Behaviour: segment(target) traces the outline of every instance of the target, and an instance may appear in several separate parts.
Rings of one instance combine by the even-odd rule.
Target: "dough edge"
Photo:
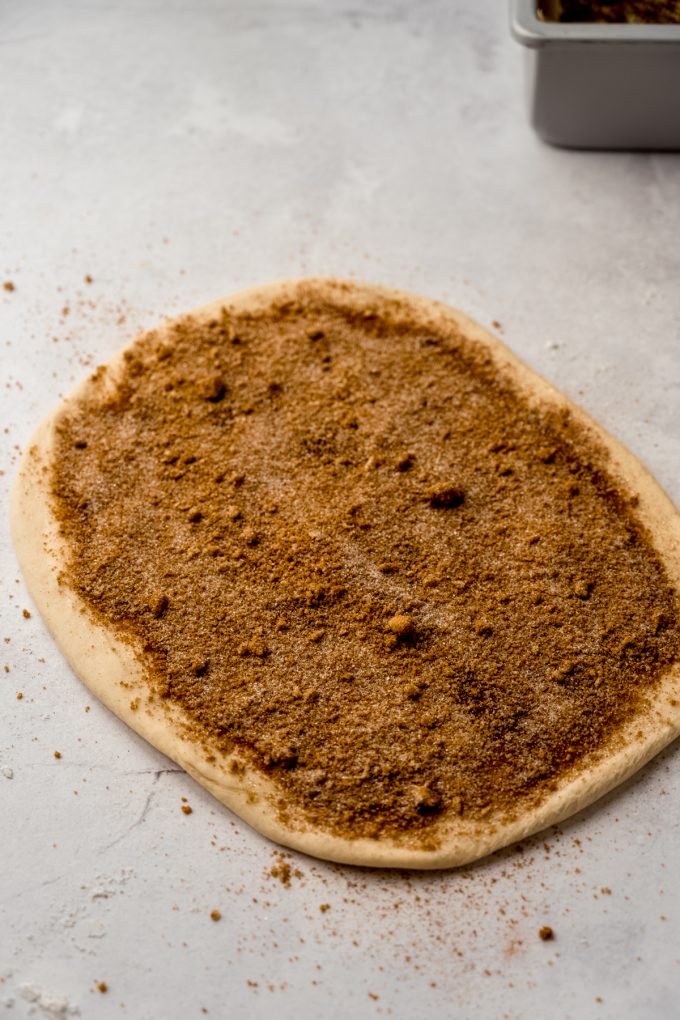
[[[185,722],[178,709],[146,699],[141,667],[131,647],[92,619],[84,603],[57,579],[66,562],[49,496],[49,467],[54,425],[67,407],[98,384],[95,376],[84,380],[38,427],[22,460],[12,493],[11,524],[17,555],[31,596],[72,669],[99,700],[147,741],[186,770],[198,782],[257,831],[277,843],[315,857],[356,866],[439,869],[463,865],[568,818],[624,781],[680,734],[680,663],[675,663],[660,682],[645,713],[634,716],[618,736],[619,747],[609,756],[601,750],[597,759],[534,806],[508,821],[492,816],[477,824],[447,815],[430,831],[438,844],[431,850],[384,838],[345,839],[297,818],[282,822],[277,806],[282,794],[265,774],[252,767],[229,769],[241,755],[213,755],[184,735]],[[302,278],[252,287],[194,309],[188,315],[211,320],[225,308],[238,312],[267,308],[271,302],[315,295],[352,308],[400,310],[427,323],[453,324],[469,339],[484,345],[494,362],[533,403],[566,410],[610,453],[609,472],[624,490],[638,495],[637,517],[644,523],[674,585],[680,588],[680,516],[665,492],[632,453],[561,392],[528,367],[496,337],[462,313],[431,299],[389,288],[327,278]],[[131,342],[108,362],[104,380],[112,376]],[[173,319],[153,330],[162,338]]]

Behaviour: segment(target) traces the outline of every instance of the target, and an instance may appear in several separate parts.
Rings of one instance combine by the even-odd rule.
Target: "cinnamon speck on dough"
[[[416,628],[413,619],[409,616],[405,614],[396,614],[388,620],[387,627],[398,639],[405,642],[413,639],[416,635]]]
[[[193,813],[193,811],[192,807],[188,804],[185,804],[181,806],[181,810],[185,815],[189,815]]]
[[[108,991],[108,986],[107,982],[103,981],[99,981],[97,984],[97,988],[99,992],[103,994]]]
[[[222,916],[220,911],[214,908],[210,913],[210,917],[213,922],[219,922]]]
[[[24,696],[23,693],[24,692],[19,691],[18,693],[17,691],[16,698],[18,700],[22,700]]]
[[[324,903],[320,904],[319,909],[321,913],[325,913],[330,910],[331,906],[330,903]]]
[[[23,609],[22,614],[25,619],[29,619],[31,618],[31,614],[29,610],[27,609]]]
[[[459,815],[463,814],[464,810],[464,805],[461,797],[456,795],[455,795],[451,797],[450,796],[448,804],[451,811],[455,814]]]
[[[158,619],[164,615],[169,605],[169,599],[165,592],[152,597],[149,604],[153,616]]]
[[[542,941],[549,941],[554,940],[555,936],[554,931],[552,927],[546,925],[540,928],[538,933],[539,937]]]
[[[381,573],[388,575],[397,573],[399,568],[397,563],[389,561],[384,561],[377,564],[377,570]]]
[[[84,281],[86,284],[90,284],[94,283],[93,278],[90,274],[86,274],[84,277]]]
[[[62,757],[62,755],[60,751],[56,750],[55,752],[54,750],[54,758],[57,759],[61,759]]]
[[[16,288],[14,283],[8,280],[3,283],[3,289],[8,292],[14,292]]]
[[[227,386],[225,381],[221,374],[214,373],[206,377],[203,386],[203,395],[209,402],[216,403],[222,400],[227,392]]]
[[[413,795],[414,804],[417,810],[421,815],[434,814],[440,812],[442,805],[442,799],[439,793],[431,787],[427,785],[422,785],[415,788]]]
[[[431,488],[427,494],[427,498],[431,506],[435,508],[458,508],[464,501],[464,493],[458,486],[451,484],[447,484]]]
[[[397,456],[394,466],[397,471],[401,472],[405,472],[409,470],[413,467],[415,459],[412,453],[405,453]]]

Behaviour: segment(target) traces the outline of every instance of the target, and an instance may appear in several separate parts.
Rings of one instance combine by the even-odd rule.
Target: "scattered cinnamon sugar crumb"
[[[331,906],[330,903],[322,903],[319,907],[320,912],[325,913],[329,910],[330,910]]]
[[[220,911],[214,908],[210,913],[210,917],[212,921],[217,922],[221,919],[222,916]]]
[[[92,284],[93,282],[93,278],[90,274],[86,274],[84,277],[84,282],[87,284]]]
[[[12,292],[15,291],[15,284],[11,281],[8,280],[3,283],[3,289],[8,292]]]
[[[549,941],[555,938],[554,930],[549,926],[544,926],[540,928],[538,934],[540,939],[544,941]]]
[[[29,610],[27,609],[23,609],[22,614],[25,619],[29,619],[31,618],[31,614]]]
[[[22,691],[18,692],[17,692],[16,696],[17,700],[22,700],[24,696]]]
[[[181,810],[185,815],[189,815],[193,813],[193,811],[192,807],[188,804],[184,804],[181,806]]]
[[[54,751],[54,758],[57,759],[61,759],[62,757],[62,755],[60,751]]]
[[[272,877],[278,879],[284,887],[290,887],[291,883],[291,878],[295,877],[299,879],[303,877],[302,871],[298,868],[294,868],[290,862],[289,857],[284,851],[274,851],[273,856],[275,861],[274,865],[270,868],[268,874]]]
[[[108,987],[107,982],[103,981],[99,981],[97,984],[97,988],[102,995],[108,991]]]
[[[280,861],[271,867],[270,872],[271,876],[278,879],[284,887],[289,887],[291,883],[291,866],[288,862]]]

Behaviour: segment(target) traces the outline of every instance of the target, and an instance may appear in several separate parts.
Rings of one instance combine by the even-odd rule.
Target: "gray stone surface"
[[[458,305],[487,325],[499,319],[509,345],[629,444],[679,502],[680,378],[680,157],[552,151],[534,139],[524,120],[521,50],[510,38],[503,6],[471,0],[275,2],[228,0],[49,3],[0,3],[0,279],[14,282],[15,292],[0,290],[0,344],[3,384],[2,491],[7,494],[18,456],[36,422],[90,366],[106,359],[141,327],[246,284],[305,274],[337,274],[409,288]],[[92,700],[64,663],[29,602],[3,524],[0,587],[3,616],[0,673],[0,1010],[10,1017],[159,1018],[260,1018],[431,1017],[666,1018],[677,1015],[680,980],[680,747],[671,748],[622,789],[563,827],[462,871],[425,876],[366,872],[292,857],[300,873],[287,888],[270,875],[274,850]],[[555,942],[538,940],[541,925],[553,925]],[[188,797],[194,814],[181,814],[181,797]]]

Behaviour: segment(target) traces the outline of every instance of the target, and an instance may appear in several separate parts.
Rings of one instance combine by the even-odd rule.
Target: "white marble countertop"
[[[524,117],[521,49],[510,38],[503,5],[468,0],[316,0],[134,0],[25,1],[0,5],[0,282],[12,281],[15,291],[0,289],[0,346],[3,362],[2,490],[6,496],[20,450],[37,421],[90,366],[106,359],[142,326],[247,284],[305,274],[338,274],[408,288],[455,303],[487,325],[499,319],[507,343],[629,444],[680,503],[680,156],[577,153],[546,148],[532,136]],[[193,1017],[368,1018],[667,1018],[678,1015],[680,987],[680,746],[671,747],[629,784],[571,822],[465,870],[435,875],[365,872],[294,856],[290,887],[271,876],[274,849],[93,701],[61,658],[25,593],[4,523],[1,555],[2,656],[0,688],[0,1017],[170,1020]],[[537,938],[544,923],[556,930],[553,943]],[[183,796],[194,813],[180,813]]]

